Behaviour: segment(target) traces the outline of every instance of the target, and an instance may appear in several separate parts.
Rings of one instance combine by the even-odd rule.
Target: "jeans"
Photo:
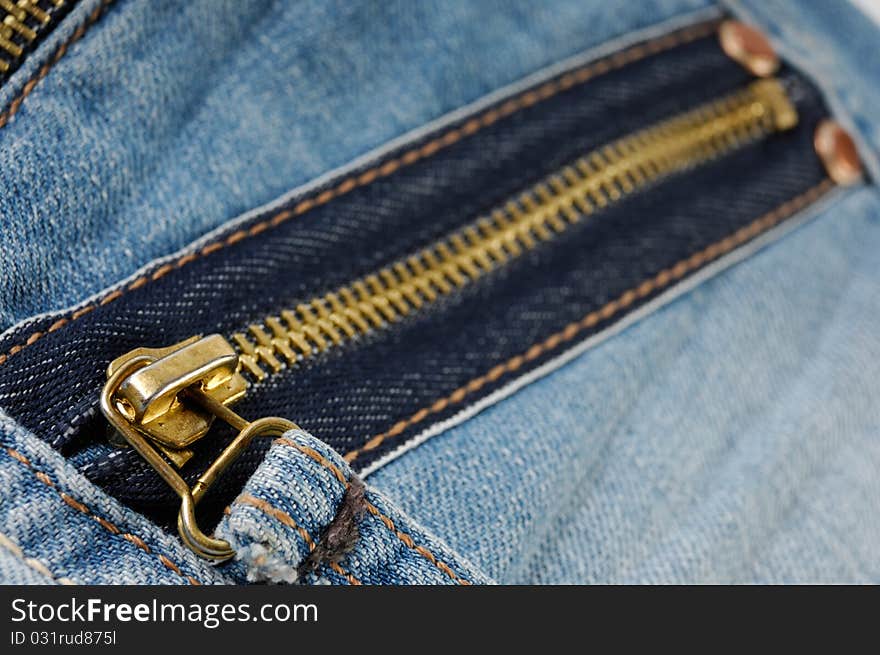
[[[216,3],[190,4],[183,13],[166,4],[81,2],[0,90],[0,107],[17,107],[0,133],[4,188],[22,190],[3,194],[3,362],[0,366],[0,472],[7,490],[0,504],[0,574],[6,582],[157,583],[327,582],[341,584],[874,581],[878,577],[877,526],[870,518],[878,482],[875,333],[877,193],[870,183],[828,189],[812,149],[812,125],[830,114],[855,136],[868,181],[876,175],[877,129],[870,115],[879,63],[868,56],[877,29],[847,5],[828,18],[824,5],[734,4],[729,10],[768,32],[786,64],[780,75],[798,107],[799,127],[657,184],[591,222],[570,228],[564,245],[540,249],[423,314],[257,383],[237,409],[253,418],[277,413],[306,427],[250,448],[201,504],[199,513],[236,552],[234,559],[214,567],[186,548],[174,532],[175,496],[136,453],[108,443],[96,399],[108,361],[134,347],[166,345],[196,333],[232,333],[286,301],[334,289],[453,231],[586,151],[740,87],[750,78],[695,27],[721,16],[721,9],[691,2],[655,2],[635,10],[560,1],[540,12],[524,3],[331,7],[323,3],[219,11]],[[83,24],[89,27],[17,105],[29,80]],[[532,100],[528,90],[562,87],[567,72],[597,69],[597,79]],[[217,456],[215,445],[195,448],[187,482]],[[625,295],[683,261],[698,262],[641,294]],[[561,330],[594,314],[588,330]]]

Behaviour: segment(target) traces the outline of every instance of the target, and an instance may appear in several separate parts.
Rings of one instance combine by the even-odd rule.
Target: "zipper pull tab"
[[[178,529],[184,542],[199,555],[210,559],[225,560],[234,554],[228,542],[205,535],[198,526],[195,515],[195,506],[214,482],[243,451],[254,438],[260,436],[277,437],[298,426],[288,420],[272,417],[249,422],[227,407],[245,395],[246,383],[239,371],[239,355],[225,338],[216,334],[203,337],[195,337],[165,348],[138,348],[114,360],[108,367],[108,378],[101,395],[101,409],[112,426],[142,455],[181,498],[181,506],[178,516]],[[193,453],[190,446],[206,435],[215,418],[219,418],[238,430],[238,434],[190,488],[177,470],[190,459]]]

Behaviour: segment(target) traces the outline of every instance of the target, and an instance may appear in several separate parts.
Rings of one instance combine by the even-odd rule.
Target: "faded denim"
[[[742,263],[697,287],[671,304],[474,417],[415,448],[366,479],[500,583],[798,583],[880,582],[880,522],[873,519],[880,490],[880,405],[875,398],[880,371],[880,262],[880,199],[872,188],[830,199],[809,223]]]
[[[393,527],[371,512],[344,571],[365,583],[790,582],[878,582],[880,531],[874,517],[880,492],[880,416],[875,390],[880,374],[880,259],[880,194],[869,184],[837,193],[799,217],[800,226],[764,249],[741,252],[693,283],[678,287],[651,310],[570,352],[534,377],[520,381],[367,472],[368,499]],[[267,21],[270,32],[291,19],[300,26],[291,43],[254,39],[246,48],[228,38],[229,23],[244,15],[210,11],[206,2],[186,6],[196,33],[180,40],[177,30],[159,29],[160,17],[172,19],[171,4],[122,2],[105,16],[39,85],[0,134],[0,185],[17,193],[0,193],[2,325],[79,302],[232,218],[445,113],[574,53],[700,7],[702,3],[665,2],[609,12],[606,2],[558,2],[558,11],[531,13],[508,3],[451,7],[387,27],[352,11],[337,12],[347,49],[328,61],[321,29],[331,14],[310,4],[283,8],[292,15]],[[244,504],[234,505],[219,530],[239,547],[239,559],[217,568],[197,558],[173,536],[101,492],[52,449],[0,413],[0,580],[15,583],[239,583],[256,580],[292,581],[309,545],[301,530]],[[865,162],[876,180],[880,129],[872,113],[878,105],[877,29],[851,8],[781,2],[736,4],[734,10],[769,31],[782,53],[815,78],[837,118],[855,133]],[[277,444],[245,488],[252,497],[269,499],[313,539],[339,503],[340,479],[297,450]],[[258,55],[267,47],[288,63],[285,74],[301,81],[283,94]],[[216,57],[183,74],[163,52],[209,47]],[[0,93],[4,107],[54,49],[49,42]],[[321,454],[347,477],[345,462],[307,434],[287,435]],[[362,85],[337,88],[339,66],[356,59]],[[86,1],[52,37],[59,43],[94,6]],[[315,573],[308,581],[353,582],[332,568]],[[210,76],[222,61],[229,80]],[[396,98],[392,111],[375,98]],[[418,56],[395,47],[417,44]]]
[[[544,10],[527,1],[349,3],[197,0],[193,2],[121,0],[109,5],[104,14],[35,87],[0,134],[0,219],[4,236],[0,244],[0,331],[29,316],[76,304],[239,215],[536,70],[619,35],[704,6],[705,0],[664,0],[608,12],[604,3],[558,0]],[[84,0],[0,91],[0,108],[6,108],[45,61],[104,0]]]

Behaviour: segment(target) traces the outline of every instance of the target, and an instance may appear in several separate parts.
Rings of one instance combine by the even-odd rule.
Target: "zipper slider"
[[[112,361],[107,370],[108,379],[135,359],[145,363],[132,372],[120,382],[115,394],[117,407],[130,423],[146,436],[180,469],[192,456],[194,452],[188,447],[205,435],[213,422],[214,415],[200,407],[182,402],[179,396],[182,391],[196,385],[208,396],[227,406],[242,398],[246,391],[246,382],[238,371],[238,356],[230,344],[222,336],[216,334],[201,338],[197,336],[165,348],[138,348]]]
[[[234,554],[228,542],[205,535],[198,526],[195,516],[195,506],[218,476],[234,461],[254,438],[260,436],[276,437],[298,426],[288,420],[272,417],[249,422],[227,407],[245,395],[247,386],[241,374],[238,353],[224,337],[215,334],[202,337],[196,336],[166,348],[138,348],[112,361],[107,370],[108,380],[101,393],[101,409],[112,426],[142,455],[181,498],[181,506],[178,516],[178,529],[184,542],[200,556],[224,561]],[[193,455],[190,446],[206,435],[215,418],[219,418],[238,430],[238,434],[190,488],[176,469],[182,467]]]

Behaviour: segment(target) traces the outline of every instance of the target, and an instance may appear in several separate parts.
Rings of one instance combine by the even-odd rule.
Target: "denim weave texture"
[[[143,344],[172,344],[195,334],[241,332],[249,323],[323,293],[403,257],[471,221],[566,164],[613,139],[742,87],[750,77],[720,51],[710,25],[701,38],[681,38],[679,45],[642,58],[503,118],[438,152],[312,210],[195,260],[96,309],[22,350],[0,368],[0,403],[25,425],[67,454],[76,455],[88,477],[128,504],[171,526],[176,518],[175,495],[135,451],[119,452],[103,443],[103,419],[95,407],[109,361]],[[290,369],[254,386],[237,408],[244,416],[286,415],[343,454],[357,450],[371,438],[626,292],[817,186],[825,175],[812,149],[812,132],[825,111],[814,91],[791,71],[785,73],[799,106],[800,122],[795,130],[749,146],[692,171],[671,178],[594,216],[445,301],[389,329]],[[201,509],[217,518],[262,459],[268,444],[256,440],[204,501]],[[363,468],[431,423],[422,423],[358,454],[354,468]],[[186,472],[191,481],[217,456],[223,436],[204,441]],[[369,170],[381,169],[384,161],[399,161],[418,144],[411,144],[370,165]],[[467,399],[472,403],[505,383],[506,378],[488,383]],[[430,422],[443,421],[461,408],[452,402],[446,410],[432,413]],[[552,350],[520,367],[523,373],[554,355]],[[582,339],[620,317],[615,315],[579,335]],[[50,371],[63,368],[67,384],[59,386]],[[19,381],[24,377],[38,381],[23,395]],[[421,143],[434,143],[442,134],[427,134]],[[253,224],[270,221],[276,214],[255,217]]]
[[[178,499],[136,455],[108,446],[96,403],[108,361],[134,347],[166,345],[196,333],[227,333],[395,260],[477,217],[571,159],[627,132],[743,85],[749,78],[706,37],[630,64],[519,111],[362,188],[120,294],[134,281],[327,190],[346,175],[365,173],[562,72],[525,77],[576,54],[575,67],[638,42],[719,16],[699,0],[660,0],[613,5],[595,0],[387,3],[82,0],[0,88],[0,326],[0,506],[0,582],[27,584],[208,584],[297,582],[342,584],[709,583],[876,582],[880,579],[880,440],[880,339],[880,195],[878,191],[878,28],[847,3],[733,0],[723,6],[767,32],[786,63],[782,73],[799,106],[799,127],[667,181],[599,215],[423,314],[259,384],[237,409],[249,419],[276,413],[304,426],[274,442],[255,443],[199,508],[200,519],[236,547],[237,558],[217,566],[188,551],[173,530]],[[864,183],[795,206],[776,229],[621,316],[613,316],[449,408],[398,432],[348,462],[343,457],[395,424],[640,282],[821,184],[825,174],[812,149],[813,128],[830,114],[855,137],[868,174]],[[343,557],[308,566],[350,496],[357,474],[366,484],[355,543]],[[185,472],[191,481],[230,435],[217,429]]]
[[[314,572],[302,570],[302,565],[338,512],[352,471],[345,461],[323,442],[300,431],[294,431],[275,441],[258,474],[251,478],[218,528],[218,534],[229,540],[236,552],[236,558],[246,564],[251,581],[295,582],[304,574],[313,583],[325,580],[333,584],[486,584],[489,579],[394,507],[375,490],[367,489],[364,512],[358,524],[359,537],[353,550],[339,563],[323,563]]]

